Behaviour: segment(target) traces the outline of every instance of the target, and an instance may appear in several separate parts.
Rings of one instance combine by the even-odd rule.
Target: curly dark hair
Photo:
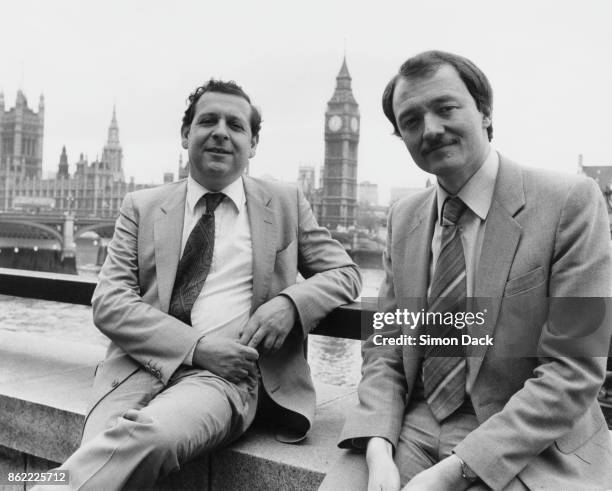
[[[226,81],[211,79],[195,89],[189,96],[187,100],[188,107],[185,111],[182,120],[181,132],[185,128],[190,126],[195,114],[195,108],[198,101],[203,94],[207,92],[215,92],[239,96],[245,99],[249,104],[251,109],[250,120],[251,133],[254,138],[258,137],[261,127],[262,120],[260,112],[251,102],[250,98],[238,84],[234,80]]]
[[[386,116],[393,126],[395,135],[400,136],[393,108],[393,98],[395,86],[399,78],[413,78],[426,77],[433,74],[443,65],[450,65],[455,69],[476,103],[476,107],[481,113],[490,118],[492,113],[493,93],[490,83],[482,71],[470,60],[458,55],[441,51],[433,50],[424,52],[410,58],[402,64],[398,72],[387,85],[383,93],[382,102],[383,111]],[[488,139],[492,141],[493,133],[492,122],[487,129]]]

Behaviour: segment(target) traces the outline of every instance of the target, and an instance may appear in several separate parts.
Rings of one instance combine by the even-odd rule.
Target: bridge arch
[[[40,232],[43,238],[50,238],[58,241],[60,246],[63,246],[63,235],[51,226],[40,223],[28,221],[0,219],[0,228],[2,228],[5,233],[17,235],[21,233],[27,233],[29,228]]]
[[[111,238],[114,232],[115,222],[105,222],[103,223],[98,223],[83,227],[79,227],[76,231],[74,235],[75,239],[80,237],[87,232],[92,231],[98,233],[102,237]],[[107,232],[103,234],[98,232]]]

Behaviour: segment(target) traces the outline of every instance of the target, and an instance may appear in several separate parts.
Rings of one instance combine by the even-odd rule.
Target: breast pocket
[[[275,271],[279,272],[281,270],[288,265],[297,265],[297,239],[293,239],[288,245],[281,249],[276,252],[275,267]]]
[[[274,266],[274,273],[271,280],[270,291],[273,296],[284,289],[288,286],[296,282],[297,276],[297,239],[294,239],[285,247],[277,251]]]
[[[507,282],[504,291],[504,297],[512,296],[524,293],[537,287],[542,285],[546,281],[546,277],[543,266],[539,266],[533,270],[510,279]]]

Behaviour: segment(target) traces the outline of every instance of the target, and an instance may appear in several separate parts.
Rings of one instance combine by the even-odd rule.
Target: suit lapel
[[[247,204],[247,208],[251,233],[253,261],[253,292],[251,313],[265,301],[268,292],[275,261],[277,226],[275,217],[271,207],[272,198],[258,183],[245,175],[243,180]]]
[[[178,191],[171,193],[158,209],[154,224],[154,242],[156,269],[160,307],[161,311],[168,312],[170,298],[179,260],[182,237],[187,184],[185,180]]]
[[[500,156],[500,165],[491,207],[486,222],[486,226],[482,249],[476,274],[474,297],[482,300],[483,306],[487,308],[486,321],[482,328],[479,328],[479,335],[492,335],[496,325],[504,289],[522,232],[522,227],[514,218],[525,204],[525,199],[521,172],[517,165]],[[484,350],[473,360],[473,368],[470,372],[470,378],[469,385],[473,384],[482,363],[484,355]]]
[[[408,214],[406,218],[399,216],[393,221],[399,224],[406,220],[406,228],[398,227],[393,230],[393,254],[396,258],[393,269],[393,274],[396,292],[397,307],[411,311],[417,312],[426,307],[426,301],[431,259],[431,246],[436,214],[436,194],[433,189],[416,210],[401,210]],[[414,379],[420,372],[419,366],[421,353],[421,348],[403,347],[403,363],[407,374],[412,374],[412,378],[407,380],[410,392],[414,386]],[[408,327],[403,327],[403,334],[418,337],[421,327],[420,323],[416,330],[412,330]]]
[[[394,273],[394,278],[401,278],[402,287],[400,291],[401,298],[410,299],[425,299],[427,295],[427,289],[430,271],[431,253],[431,244],[436,214],[436,195],[433,191],[413,214],[414,220],[407,225],[405,234],[401,234],[394,248],[402,255],[402,259],[396,267]]]

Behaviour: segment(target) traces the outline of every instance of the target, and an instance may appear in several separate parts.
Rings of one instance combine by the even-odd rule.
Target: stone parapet
[[[77,448],[87,400],[96,363],[104,357],[103,348],[83,344],[43,339],[34,334],[0,332],[0,477],[10,472],[38,472],[51,469],[64,460]],[[162,489],[199,490],[304,490],[317,489],[327,469],[341,454],[335,443],[341,428],[345,411],[355,400],[355,390],[320,384],[316,384],[318,401],[316,421],[312,430],[304,441],[296,446],[277,442],[271,429],[256,427],[250,429],[245,436],[226,449],[201,458],[185,466],[179,473],[169,476],[160,485]],[[5,489],[23,489],[22,485]]]

